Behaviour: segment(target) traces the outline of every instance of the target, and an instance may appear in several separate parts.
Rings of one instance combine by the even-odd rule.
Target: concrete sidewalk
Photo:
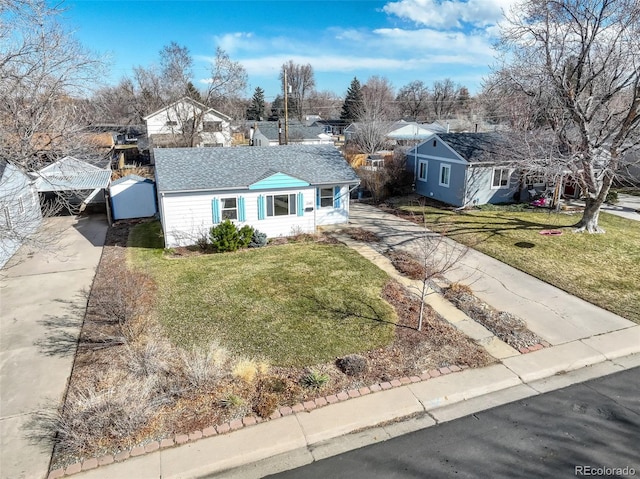
[[[239,421],[221,428],[212,427],[158,443],[148,444],[116,457],[94,458],[51,473],[51,479],[70,473],[82,479],[125,477],[170,479],[202,477],[255,478],[297,467],[320,459],[499,405],[640,365],[640,326],[594,306],[479,253],[472,252],[464,258],[462,267],[455,275],[474,278],[473,288],[481,298],[497,308],[511,312],[526,320],[528,327],[548,342],[550,346],[527,354],[497,348],[487,350],[502,361],[486,368],[457,371],[445,367],[417,377],[405,378],[343,393],[331,401],[315,401],[288,408],[279,418],[261,422]],[[421,227],[366,205],[354,204],[351,211],[352,226],[359,226],[378,233],[385,239],[386,245],[411,249],[423,231]],[[358,251],[384,267],[384,258],[370,247],[360,246]],[[452,311],[448,318],[455,326],[466,318],[451,318],[458,313]],[[467,324],[468,331],[477,331],[473,325]]]
[[[47,219],[45,226],[57,240],[46,248],[31,252],[23,246],[0,273],[0,433],[1,437],[0,458],[0,475],[1,479],[42,478],[47,475],[52,451],[51,445],[34,443],[29,437],[31,428],[27,426],[33,412],[49,408],[54,409],[58,407],[65,393],[72,368],[80,329],[86,305],[86,297],[82,292],[90,289],[101,254],[107,228],[106,219],[98,217],[57,217]]]

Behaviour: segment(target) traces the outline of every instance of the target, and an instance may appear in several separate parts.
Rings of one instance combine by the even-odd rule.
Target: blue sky
[[[495,41],[502,10],[507,8],[514,0],[404,0],[384,1],[362,0],[296,0],[255,1],[247,0],[66,0],[65,23],[83,45],[107,58],[111,65],[111,76],[105,80],[114,84],[123,76],[131,74],[133,65],[148,66],[157,62],[161,48],[173,41],[189,49],[195,61],[194,80],[195,85],[205,81],[217,46],[223,48],[232,59],[243,64],[249,76],[248,98],[257,86],[264,88],[268,101],[280,92],[279,72],[282,65],[290,59],[303,64],[310,63],[314,69],[317,91],[330,90],[343,97],[354,75],[363,83],[372,75],[387,77],[397,90],[411,81],[421,80],[428,84],[447,77],[469,88],[472,93],[479,91],[482,80],[495,60],[491,45]]]

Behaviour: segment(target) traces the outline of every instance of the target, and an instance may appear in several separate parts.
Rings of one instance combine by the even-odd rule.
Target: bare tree
[[[425,300],[430,293],[435,291],[435,282],[439,279],[443,279],[445,274],[456,268],[469,249],[468,248],[447,238],[444,233],[436,233],[429,230],[425,226],[416,243],[416,251],[423,270],[420,280],[420,292],[421,304],[418,321],[418,331],[422,330]]]
[[[289,62],[284,64],[281,71],[280,76],[281,81],[283,81],[285,71],[287,76],[287,83],[291,92],[288,99],[289,103],[288,108],[299,121],[303,121],[304,111],[304,103],[309,93],[313,90],[315,83],[313,68],[310,64],[304,65],[295,64],[292,59]]]
[[[421,81],[413,81],[400,89],[396,98],[396,101],[401,115],[415,121],[426,121],[430,111],[430,92],[427,86]]]
[[[307,104],[307,110],[309,113],[318,114],[325,119],[338,118],[342,104],[341,100],[334,92],[328,91],[318,91],[314,90],[309,93]]]
[[[431,100],[434,113],[437,119],[442,119],[449,118],[456,110],[459,98],[460,86],[455,84],[449,77],[440,81],[435,81],[433,84]]]
[[[225,51],[218,47],[216,50],[216,56],[212,63],[210,77],[207,81],[207,88],[203,99],[205,104],[227,114],[236,118],[243,118],[247,107],[246,102],[244,99],[247,86],[247,81],[248,77],[245,69],[239,62],[233,61]],[[238,99],[244,100],[239,104]]]
[[[512,9],[503,28],[501,46],[508,59],[494,73],[492,81],[497,91],[508,92],[527,107],[520,112],[527,117],[514,124],[520,128],[519,144],[532,146],[532,154],[521,157],[523,166],[543,167],[569,173],[581,188],[586,200],[586,206],[582,218],[576,225],[577,231],[604,232],[598,225],[599,212],[618,171],[624,154],[637,151],[640,140],[638,125],[640,121],[640,4],[634,0],[563,0],[551,1],[525,0]],[[542,149],[539,142],[545,142]]]
[[[362,87],[362,103],[363,111],[359,119],[361,122],[363,116],[369,119],[384,120],[392,120],[396,119],[397,111],[395,104],[395,95],[393,87],[389,80],[385,77],[371,76]]]

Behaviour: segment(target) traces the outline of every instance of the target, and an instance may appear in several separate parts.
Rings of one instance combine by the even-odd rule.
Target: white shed
[[[112,215],[114,220],[150,217],[155,215],[157,211],[156,204],[155,184],[153,180],[134,175],[128,175],[111,183],[110,192],[111,199]]]

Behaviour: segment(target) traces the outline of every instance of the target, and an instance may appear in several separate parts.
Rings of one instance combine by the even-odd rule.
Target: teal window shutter
[[[213,199],[212,200],[212,220],[213,224],[216,224],[220,222],[220,214],[219,199],[215,198]]]
[[[245,221],[245,204],[244,197],[240,196],[238,198],[238,219],[241,223]]]
[[[304,214],[304,197],[302,192],[297,193],[297,216],[303,216]]]
[[[316,207],[319,208],[320,208],[321,204],[321,190],[320,188],[316,188]]]
[[[336,186],[334,189],[334,208],[340,208],[340,193],[341,189],[340,186]]]
[[[258,203],[258,220],[264,220],[265,216],[264,211],[264,197],[263,195],[259,195],[257,199]]]

